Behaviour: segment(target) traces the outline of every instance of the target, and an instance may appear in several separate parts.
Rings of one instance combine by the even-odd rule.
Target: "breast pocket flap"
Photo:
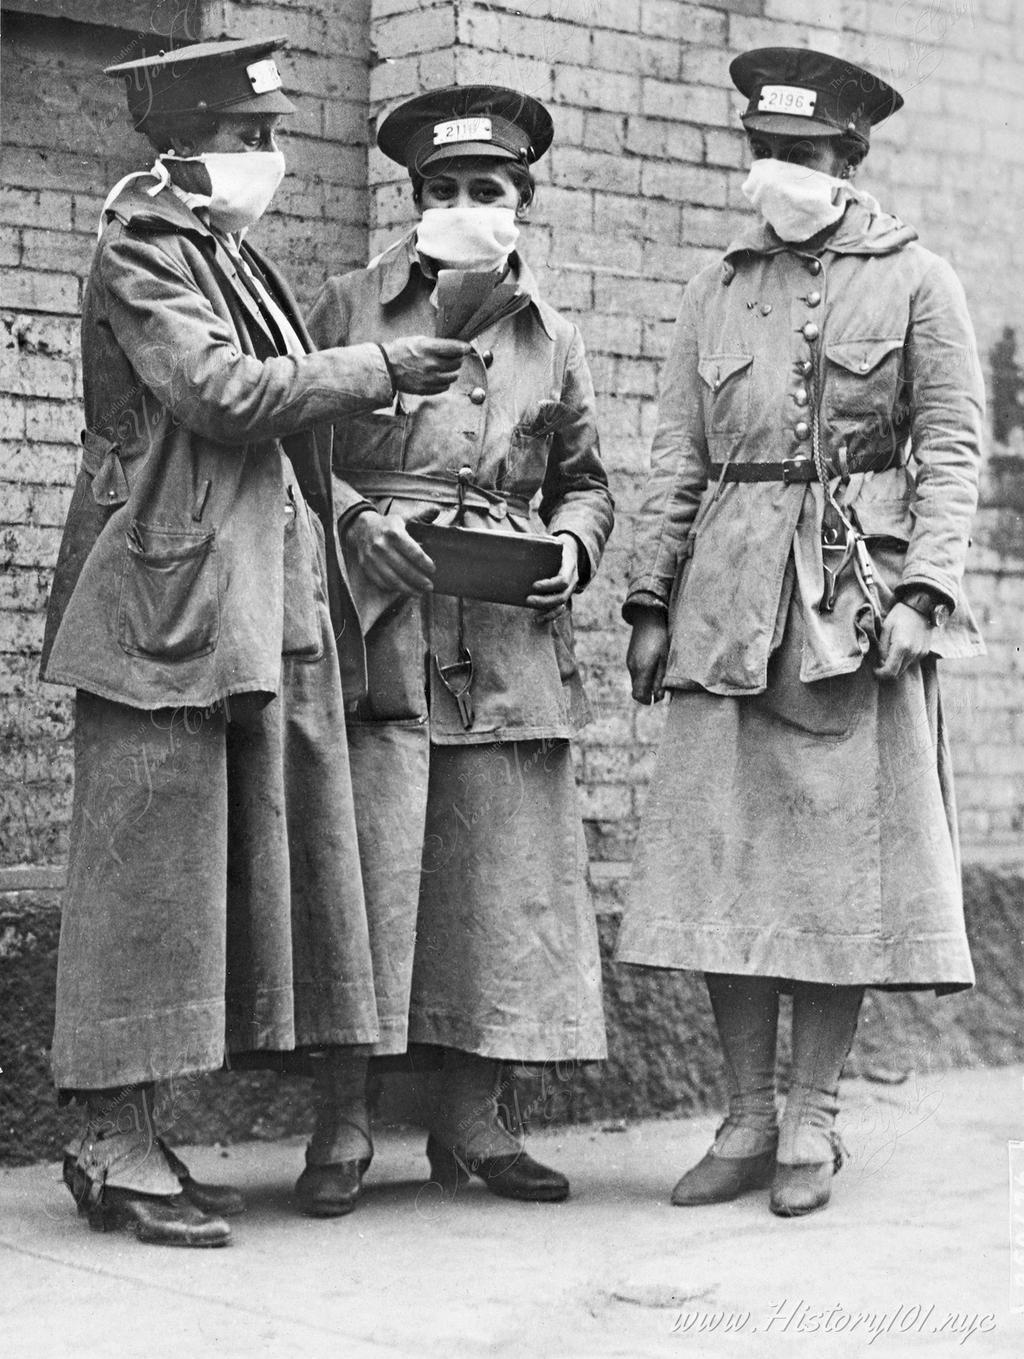
[[[865,376],[871,373],[884,361],[887,356],[903,346],[904,340],[902,336],[889,338],[856,338],[826,343],[826,353],[828,360],[849,372],[858,376]]]
[[[704,356],[698,360],[699,375],[711,392],[717,392],[731,379],[751,365],[753,356],[748,354],[721,354]]]

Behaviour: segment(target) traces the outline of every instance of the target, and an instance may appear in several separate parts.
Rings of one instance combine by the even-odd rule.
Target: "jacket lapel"
[[[257,329],[273,353],[278,353],[278,345],[264,318],[261,309],[239,273],[236,265],[229,252],[212,232],[207,234],[213,247],[213,261],[225,282],[230,287],[232,295],[241,305],[251,325]]]
[[[315,348],[296,300],[283,274],[259,252],[246,242],[242,247],[243,253],[270,284],[276,300],[308,353],[313,352]]]

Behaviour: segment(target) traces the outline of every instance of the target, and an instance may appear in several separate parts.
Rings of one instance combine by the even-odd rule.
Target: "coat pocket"
[[[828,343],[825,351],[828,364],[826,376],[826,408],[829,415],[861,420],[870,415],[893,416],[900,389],[900,363],[904,341],[902,336],[882,338],[849,338]]]
[[[698,362],[698,371],[704,387],[705,430],[710,434],[742,430],[747,424],[750,401],[750,373],[753,356],[748,354],[714,354],[702,356]]]
[[[563,613],[553,620],[553,638],[556,660],[563,685],[577,675],[578,667],[574,647],[574,628],[571,608],[567,608]]]
[[[409,417],[407,412],[400,408],[388,413],[376,412],[351,416],[335,425],[334,466],[336,473],[344,480],[346,467],[353,468],[396,471],[404,468],[406,439]]]
[[[302,498],[289,489],[283,548],[283,608],[282,653],[295,659],[314,660],[324,655],[324,642],[318,603],[326,602],[322,576],[322,529]]]
[[[529,497],[544,481],[552,440],[552,433],[533,433],[523,427],[517,427],[512,430],[507,457],[499,466],[495,483],[507,493]]]
[[[128,531],[119,603],[118,630],[120,645],[128,654],[170,660],[184,660],[208,654],[217,645],[220,623],[219,580],[214,532],[198,533],[152,526],[135,520]]]

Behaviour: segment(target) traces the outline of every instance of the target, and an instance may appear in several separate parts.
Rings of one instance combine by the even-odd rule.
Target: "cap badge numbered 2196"
[[[817,92],[806,88],[780,85],[766,85],[761,89],[758,104],[758,111],[791,114],[810,117],[814,114]]]

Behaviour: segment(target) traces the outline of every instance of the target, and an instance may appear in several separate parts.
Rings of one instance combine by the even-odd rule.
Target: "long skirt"
[[[965,989],[975,980],[964,925],[950,760],[934,659],[912,666],[898,681],[878,682],[867,659],[855,673],[811,684],[800,683],[801,624],[793,607],[763,695],[736,698],[695,691],[674,692],[644,814],[617,960],[654,966],[901,989],[934,988],[938,993]]]
[[[228,1055],[257,1053],[273,1066],[295,1050],[327,1044],[372,1043],[379,1035],[367,923],[358,860],[341,688],[332,646],[315,662],[284,659],[279,696],[243,724],[225,721],[224,712],[185,709],[145,712],[79,692],[75,728],[75,793],[67,887],[60,940],[53,1064],[56,1085],[67,1090],[109,1088],[220,1068]]]
[[[489,1057],[528,1062],[601,1058],[606,1054],[596,921],[587,885],[586,854],[569,742],[535,740],[467,746],[431,745],[425,723],[376,723],[350,726],[354,785],[382,1029],[381,1054],[405,1051],[406,1042],[450,1046]]]

